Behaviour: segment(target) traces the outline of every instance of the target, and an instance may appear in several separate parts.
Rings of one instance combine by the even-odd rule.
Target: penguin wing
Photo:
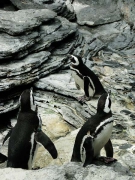
[[[6,161],[7,160],[7,156],[6,156],[1,153],[0,154],[0,163],[2,163]]]
[[[40,132],[35,133],[35,138],[36,142],[42,144],[45,148],[46,149],[47,149],[49,153],[50,153],[54,160],[55,159],[56,159],[58,155],[57,151],[53,143],[48,136],[44,133],[42,132],[44,131],[40,131]]]
[[[89,97],[89,86],[90,82],[88,77],[86,76],[83,77],[84,81],[84,91],[86,96]]]
[[[93,83],[90,77],[86,76],[83,77],[84,81],[84,91],[86,96],[88,97],[93,96],[95,92],[95,88]],[[89,87],[90,87],[92,91],[90,95],[89,93]]]
[[[10,130],[9,131],[5,137],[2,144],[3,146],[4,144],[10,137],[12,133],[12,129]]]

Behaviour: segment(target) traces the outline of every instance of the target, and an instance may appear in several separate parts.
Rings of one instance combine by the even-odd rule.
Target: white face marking
[[[31,147],[29,157],[28,165],[28,169],[32,169],[32,160],[33,162],[32,156],[32,152],[34,144],[34,137],[35,133],[33,133],[32,132],[30,141],[31,143]]]
[[[98,127],[96,128],[95,133],[97,132],[100,127],[104,125],[104,127],[102,128],[104,128],[94,139],[93,144],[94,152],[94,156],[97,157],[100,153],[100,151],[108,141],[110,138],[112,132],[113,124],[113,119],[112,117],[105,120],[105,121],[100,123]],[[104,124],[108,122],[109,123],[105,125]]]
[[[78,58],[72,55],[71,55],[74,59],[76,62],[74,64],[72,61],[72,64],[77,66],[78,64],[79,66],[79,62]]]
[[[36,105],[34,103],[33,92],[31,88],[30,93],[30,102],[31,110],[36,111]]]
[[[110,112],[109,103],[109,94],[108,94],[105,104],[105,106],[103,110],[105,113],[109,113]]]
[[[85,143],[86,138],[91,137],[93,140],[93,137],[89,134],[89,130],[87,134],[87,135],[84,136],[82,140],[82,142],[80,146],[80,149],[81,161],[84,163],[86,159],[86,151],[84,147],[83,148],[84,141]]]

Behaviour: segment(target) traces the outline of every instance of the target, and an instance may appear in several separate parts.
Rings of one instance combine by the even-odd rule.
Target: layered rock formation
[[[6,174],[14,171],[14,175],[17,179],[17,173],[23,174],[22,178],[26,178],[31,175],[35,178],[47,176],[47,179],[91,179],[102,179],[132,179],[135,172],[135,156],[134,158],[135,146],[134,142],[135,132],[134,128],[135,110],[135,38],[134,24],[135,8],[134,1],[130,0],[126,2],[123,0],[90,1],[70,0],[33,0],[28,1],[20,0],[7,0],[0,3],[0,101],[0,115],[1,121],[7,121],[9,118],[8,112],[15,120],[12,124],[16,123],[16,116],[19,105],[19,97],[23,90],[30,87],[34,87],[34,93],[37,106],[38,105],[40,114],[43,121],[43,129],[50,138],[54,141],[59,153],[59,159],[53,160],[45,150],[40,146],[36,160],[34,164],[34,168],[42,168],[51,165],[61,165],[66,162],[70,162],[74,141],[78,130],[88,118],[96,112],[97,98],[82,104],[77,101],[78,96],[83,95],[83,91],[77,90],[73,79],[70,74],[69,65],[68,54],[76,54],[81,56],[85,64],[95,72],[100,79],[106,90],[111,90],[112,108],[114,123],[112,138],[114,149],[114,157],[118,159],[117,163],[111,165],[111,167],[92,165],[85,169],[81,168],[81,164],[70,163],[60,167],[56,166],[36,171],[35,172],[9,169],[1,170],[1,178]],[[7,132],[4,124],[2,128],[0,139],[2,141]],[[7,144],[1,148],[1,152],[7,153]],[[93,172],[98,171],[98,173]]]

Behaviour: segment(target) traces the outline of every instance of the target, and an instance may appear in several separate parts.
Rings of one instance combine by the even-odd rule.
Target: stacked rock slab
[[[54,43],[60,43],[64,39],[71,35],[75,36],[76,30],[76,25],[70,22],[64,18],[56,17],[56,13],[52,11],[47,9],[38,10],[32,9],[27,10],[21,10],[13,12],[0,10],[0,46],[0,92],[0,114],[16,109],[18,106],[18,97],[23,90],[24,89],[31,86],[31,84],[40,78],[45,76],[49,74],[64,65],[66,60],[66,56],[60,55],[51,55],[51,50],[55,47]]]
[[[45,8],[46,10],[46,8],[51,10],[55,12],[59,15],[64,17],[72,21],[75,19],[75,15],[74,10],[71,4],[71,1],[69,0],[64,1],[66,0],[30,0],[25,2],[22,0],[10,0],[14,5],[15,6],[19,9],[41,9]]]

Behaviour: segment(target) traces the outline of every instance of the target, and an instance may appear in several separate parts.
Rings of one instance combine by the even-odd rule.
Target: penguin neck
[[[22,111],[20,112],[27,112],[31,111],[30,106],[29,108],[27,104],[27,106],[22,105],[24,106],[21,106],[20,110]]]
[[[97,114],[100,116],[104,116],[102,117],[107,116],[109,117],[113,115],[112,114],[111,110],[107,113],[102,110],[104,109],[97,109]]]
[[[81,68],[83,64],[76,65],[72,64],[71,63],[71,68],[76,69],[80,69]]]

